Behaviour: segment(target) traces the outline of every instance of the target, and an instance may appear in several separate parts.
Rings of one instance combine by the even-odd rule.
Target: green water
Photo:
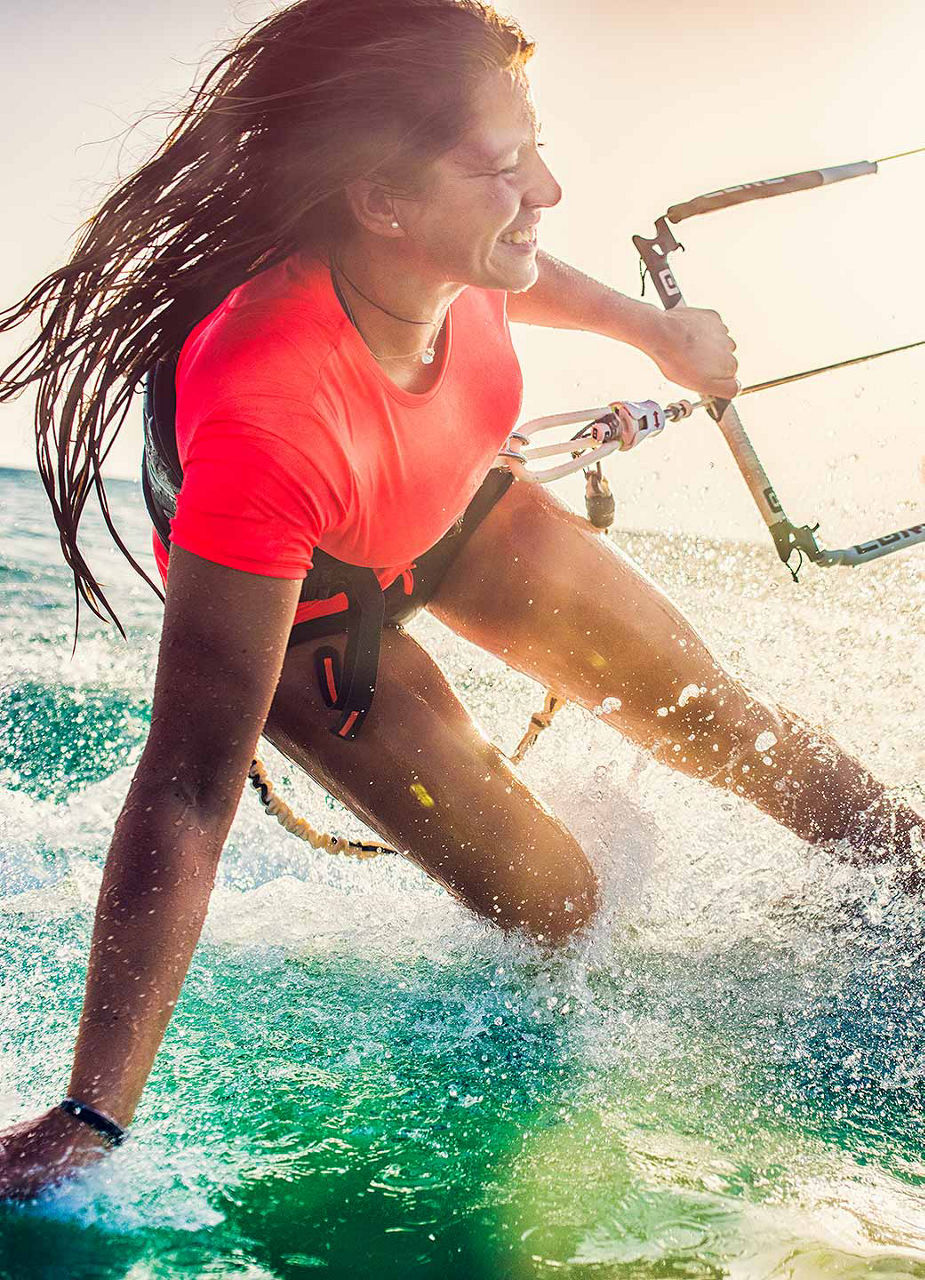
[[[552,959],[475,921],[408,864],[383,860],[357,867],[304,849],[245,800],[232,831],[207,927],[128,1144],[88,1176],[28,1207],[0,1207],[0,1277],[422,1277],[925,1276],[925,1003],[921,909],[894,901],[889,885],[833,866],[744,806],[651,767],[591,717],[567,709],[526,767],[526,779],[576,830],[603,875],[608,908],[592,938]],[[0,584],[6,616],[0,683],[0,863],[0,1123],[32,1113],[61,1096],[76,1028],[95,893],[108,838],[147,724],[159,606],[112,560],[107,570],[130,620],[130,645],[93,626],[70,659],[70,595],[33,479],[5,471]],[[832,577],[794,597],[763,550],[660,536],[627,540],[745,675],[833,728],[894,784],[920,799],[923,575],[912,555],[850,585]],[[426,620],[419,631],[492,736],[512,747],[538,691]],[[312,819],[353,833],[361,828],[267,752],[275,776]],[[114,485],[113,505],[137,547],[146,537],[135,486]],[[751,619],[729,636],[725,619],[746,600]],[[903,661],[891,670],[882,653],[902,643]]]

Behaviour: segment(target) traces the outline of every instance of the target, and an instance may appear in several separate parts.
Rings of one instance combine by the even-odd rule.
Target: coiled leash
[[[341,854],[364,860],[387,854],[397,854],[396,850],[381,844],[352,841],[314,828],[305,818],[297,816],[288,804],[277,795],[260,759],[255,757],[250,767],[248,777],[268,815],[274,817],[284,829],[311,845],[314,849],[333,854]]]

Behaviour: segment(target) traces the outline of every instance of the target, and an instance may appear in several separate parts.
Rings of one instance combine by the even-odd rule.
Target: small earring
[[[392,220],[391,225],[392,229],[396,229],[400,226],[397,220]]]

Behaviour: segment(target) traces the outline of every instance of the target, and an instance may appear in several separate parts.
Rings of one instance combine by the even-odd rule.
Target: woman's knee
[[[383,659],[374,710],[357,742],[345,743],[330,733],[307,667],[308,645],[290,653],[266,729],[271,740],[393,844],[408,851],[410,858],[475,912],[507,929],[521,929],[539,941],[560,944],[589,923],[597,908],[599,889],[594,873],[576,840],[526,789],[494,747],[486,743],[446,685],[441,673],[409,637],[389,632],[383,638]]]
[[[577,846],[557,850],[555,874],[544,874],[544,865],[549,866],[550,858],[531,861],[530,871],[519,884],[496,896],[485,914],[505,930],[523,932],[537,942],[553,946],[563,945],[590,925],[600,909],[601,892],[599,880],[587,859]]]

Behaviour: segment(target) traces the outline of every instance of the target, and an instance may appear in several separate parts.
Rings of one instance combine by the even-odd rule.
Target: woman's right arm
[[[254,575],[219,566],[174,546],[172,550],[150,733],[115,830],[104,873],[94,925],[84,1003],[68,1092],[125,1126],[130,1122],[179,994],[204,920],[220,854],[277,685],[301,583]],[[29,1196],[106,1152],[101,1139],[84,1124],[55,1108],[0,1135],[0,1196]]]

